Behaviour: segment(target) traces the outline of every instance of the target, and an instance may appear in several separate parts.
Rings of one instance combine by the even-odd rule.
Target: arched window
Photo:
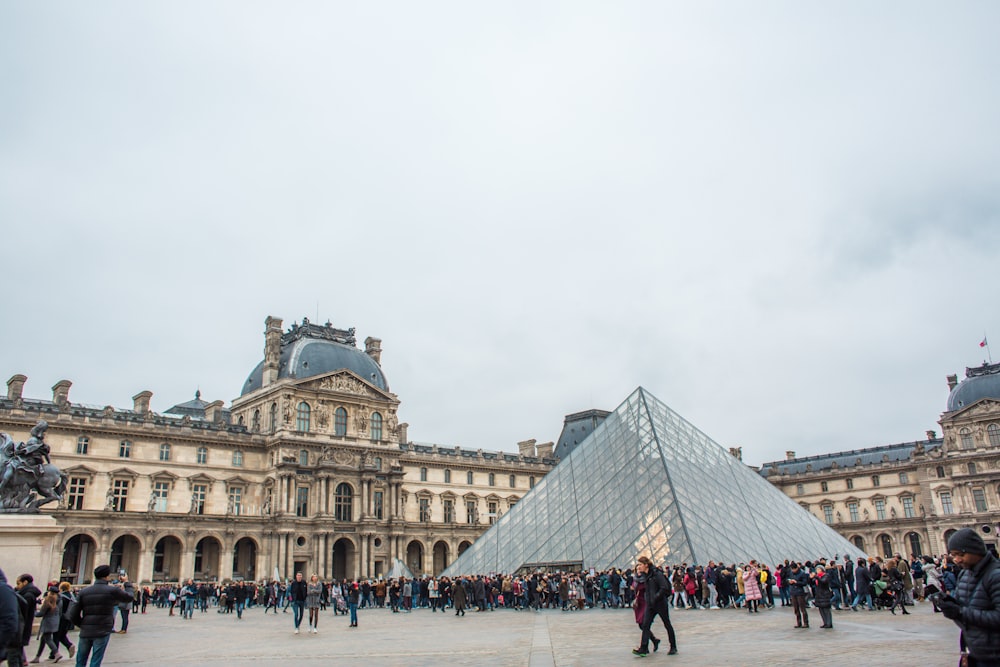
[[[922,555],[921,543],[919,535],[915,532],[911,532],[906,537],[910,550],[910,555],[914,557],[918,557]]]
[[[370,425],[370,438],[372,442],[376,442],[382,440],[382,418],[381,414],[377,412],[373,412],[371,416]]]
[[[974,443],[971,429],[967,428],[962,428],[959,433],[961,441],[961,449],[974,449]]]
[[[335,435],[340,436],[345,436],[347,432],[348,414],[345,408],[341,407],[338,407],[335,412]]]
[[[252,431],[256,433],[260,432],[261,426],[261,415],[259,409],[255,409],[253,413],[252,424]]]
[[[335,520],[339,521],[348,522],[352,521],[353,492],[351,486],[346,483],[341,483],[336,487],[335,494]]]
[[[202,446],[197,448],[197,464],[207,464],[207,454],[208,452],[207,447]]]
[[[864,539],[860,536],[853,536],[852,541],[857,548],[863,552],[864,550]]]
[[[234,450],[232,457],[232,465],[235,467],[241,467],[243,464],[243,454],[241,450]]]
[[[270,407],[269,421],[269,425],[270,433],[273,434],[277,431],[278,422],[277,413],[277,403],[272,403]]]
[[[941,479],[945,478],[945,470],[943,466],[937,466],[936,468],[936,472],[937,478]]]
[[[473,473],[472,471],[468,471],[467,474],[467,484],[472,485],[474,482],[474,478]]]
[[[881,534],[878,539],[880,546],[881,544],[882,553],[884,557],[892,557],[893,553],[892,542],[890,536],[886,534]]]
[[[969,462],[967,465],[968,472],[971,476],[977,474],[977,466],[975,462]]]
[[[309,465],[309,451],[304,449],[299,451],[299,465],[304,467]]]
[[[296,430],[300,432],[310,432],[310,421],[311,409],[308,403],[302,401],[297,405]]]
[[[987,428],[988,439],[991,446],[1000,447],[1000,425],[996,424],[990,424]]]
[[[445,469],[444,472],[444,479],[445,483],[451,483],[451,470],[449,469]]]
[[[171,445],[168,443],[162,443],[159,448],[159,461],[169,461],[171,454]]]
[[[426,482],[427,480],[427,468],[425,467],[421,467],[419,473],[421,483],[422,482]]]

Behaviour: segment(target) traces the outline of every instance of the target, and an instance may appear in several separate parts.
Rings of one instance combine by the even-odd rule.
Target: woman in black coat
[[[860,601],[865,600],[869,610],[873,610],[874,608],[871,596],[871,578],[870,571],[865,562],[864,558],[858,558],[858,565],[855,569],[855,584],[856,594],[851,606],[853,611],[857,611],[857,607]]]
[[[815,606],[819,612],[823,622],[820,627],[824,629],[833,629],[831,608],[833,595],[832,593],[830,576],[822,565],[817,565],[812,579],[815,587],[814,602]]]

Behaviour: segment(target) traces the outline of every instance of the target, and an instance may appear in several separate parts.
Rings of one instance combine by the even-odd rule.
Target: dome
[[[955,411],[971,405],[982,398],[992,398],[1000,400],[1000,364],[989,364],[985,363],[980,367],[966,369],[966,378],[953,389],[949,395],[947,405],[947,411]]]
[[[324,326],[313,325],[306,318],[301,325],[295,325],[281,336],[278,379],[295,378],[300,379],[327,374],[339,370],[348,370],[380,389],[388,391],[388,383],[378,363],[368,354],[355,346],[354,329],[344,330],[334,329],[328,324]],[[253,369],[242,388],[241,396],[262,388],[264,360]]]

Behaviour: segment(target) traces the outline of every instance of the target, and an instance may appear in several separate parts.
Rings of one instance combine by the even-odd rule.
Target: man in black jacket
[[[288,593],[293,609],[294,633],[298,635],[300,631],[299,627],[303,617],[306,598],[308,590],[308,586],[304,579],[302,572],[296,572],[295,579],[289,587]]]
[[[76,602],[71,608],[71,621],[80,628],[80,633],[76,658],[76,667],[86,667],[92,650],[93,656],[89,663],[91,667],[100,667],[114,624],[114,608],[119,604],[126,602],[131,603],[131,596],[125,591],[109,584],[108,579],[113,569],[107,565],[101,565],[94,569],[95,583],[81,591]]]
[[[636,656],[645,657],[648,653],[648,648],[651,636],[651,627],[656,615],[659,614],[667,631],[670,648],[668,655],[673,655],[677,654],[676,640],[675,633],[669,618],[669,611],[667,603],[667,597],[671,592],[670,586],[661,570],[655,567],[650,559],[644,555],[637,559],[636,573],[646,576],[645,589],[645,596],[646,606],[642,628],[642,636],[640,646],[632,651]],[[653,640],[654,650],[658,650],[659,640]]]
[[[8,585],[5,574],[0,569],[0,656],[6,656],[8,667],[20,667],[24,665],[23,638],[25,623],[30,627],[30,610],[28,601],[18,594]]]
[[[961,628],[961,644],[968,653],[968,665],[976,667],[1000,667],[1000,562],[988,552],[981,536],[972,528],[963,528],[952,535],[948,542],[949,554],[954,562],[962,568],[953,597],[945,596],[936,603],[945,617],[953,620]]]

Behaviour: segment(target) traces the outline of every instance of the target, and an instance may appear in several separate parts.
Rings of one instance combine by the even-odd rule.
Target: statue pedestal
[[[63,529],[58,526],[55,517],[45,514],[0,514],[0,565],[6,576],[9,584],[13,586],[17,577],[24,573],[31,573],[37,586],[44,591],[46,582],[58,579],[61,566],[61,550],[60,545]]]

